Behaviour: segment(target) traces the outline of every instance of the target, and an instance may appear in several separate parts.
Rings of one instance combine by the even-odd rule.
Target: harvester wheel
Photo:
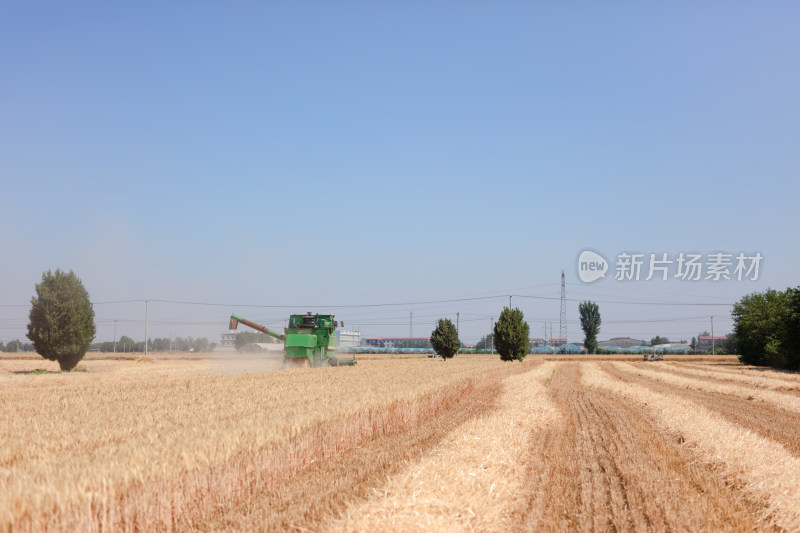
[[[284,360],[284,369],[298,369],[307,368],[310,366],[307,357],[285,357]]]
[[[340,366],[339,365],[338,359],[334,357],[330,357],[328,360],[328,362],[329,366],[336,367]]]

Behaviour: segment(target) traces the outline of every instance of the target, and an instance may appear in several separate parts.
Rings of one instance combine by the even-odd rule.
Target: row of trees
[[[211,343],[205,338],[177,337],[173,339],[167,338],[161,338],[149,339],[147,350],[152,351],[166,352],[170,351],[183,352],[203,352],[212,351],[216,347],[216,343]],[[97,350],[104,352],[119,352],[123,353],[132,352],[145,352],[145,346],[144,341],[135,341],[131,338],[123,335],[115,344],[109,341],[91,344],[90,349]]]
[[[18,340],[8,341],[7,345],[0,341],[0,352],[10,353],[19,352],[35,352],[35,349],[32,343],[23,343]]]
[[[252,331],[239,331],[236,336],[236,340],[235,344],[237,349],[238,349],[247,344],[256,343],[271,343],[276,342],[275,338],[262,332]]]

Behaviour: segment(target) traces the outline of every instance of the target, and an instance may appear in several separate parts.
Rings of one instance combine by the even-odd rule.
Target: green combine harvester
[[[336,328],[339,324],[334,319],[334,315],[322,315],[309,312],[305,315],[291,315],[284,334],[271,330],[266,327],[233,314],[231,315],[229,329],[236,330],[239,323],[278,339],[284,341],[284,368],[299,368],[329,366],[351,366],[356,364],[355,353],[351,359],[340,360],[334,356],[337,343]]]

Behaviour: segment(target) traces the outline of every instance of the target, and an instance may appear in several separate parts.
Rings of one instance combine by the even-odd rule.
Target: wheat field
[[[461,355],[448,362],[425,358],[367,357],[354,367],[269,371],[273,364],[257,359],[237,361],[200,356],[187,359],[164,357],[83,360],[80,373],[51,373],[53,363],[34,359],[0,359],[0,531],[707,531],[800,530],[800,380],[797,375],[740,366],[731,359],[641,361],[529,356],[523,363],[504,363],[493,357]]]

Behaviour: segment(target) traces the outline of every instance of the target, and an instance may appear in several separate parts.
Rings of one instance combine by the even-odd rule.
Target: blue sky
[[[72,269],[82,278],[94,301],[173,300],[235,305],[150,304],[151,336],[205,336],[215,341],[231,311],[278,326],[289,312],[332,312],[368,336],[408,335],[410,313],[414,312],[414,335],[427,335],[438,317],[461,312],[463,341],[476,342],[508,299],[371,307],[357,305],[435,301],[510,294],[558,297],[561,268],[566,271],[568,298],[598,300],[605,323],[600,336],[688,338],[709,326],[708,315],[722,332],[730,328],[729,307],[661,306],[661,302],[730,303],[751,291],[799,285],[800,259],[793,232],[800,165],[797,51],[800,47],[797,3],[570,4],[509,2],[283,3],[142,2],[129,5],[42,2],[3,6],[0,21],[0,168],[4,259],[0,279],[0,341],[23,337],[30,299],[44,269]],[[588,246],[611,258],[619,252],[762,252],[761,279],[747,282],[605,281],[585,286],[576,277],[576,255]],[[143,338],[144,303],[97,304],[98,340],[111,340],[115,318],[121,335]],[[549,321],[558,332],[558,301],[517,298],[537,337]],[[569,340],[580,340],[576,302],[569,302]],[[649,306],[604,303],[623,299],[654,303]]]

